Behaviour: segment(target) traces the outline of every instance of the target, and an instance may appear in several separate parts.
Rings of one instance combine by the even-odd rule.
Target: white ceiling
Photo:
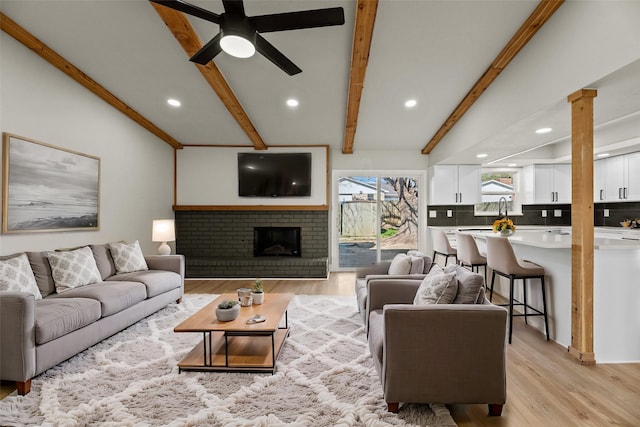
[[[596,102],[596,150],[613,149],[628,150],[640,147],[640,32],[627,30],[640,21],[640,2],[599,2],[567,1],[492,85],[432,154],[433,162],[481,163],[474,155],[479,152],[490,153],[484,164],[501,165],[512,163],[567,161],[571,111],[565,96],[582,87],[598,87]],[[353,150],[413,150],[417,155],[537,5],[536,0],[486,1],[381,0],[377,15]],[[0,0],[0,10],[182,144],[253,145],[179,45],[147,0]],[[338,6],[344,7],[346,25],[267,34],[263,36],[304,71],[290,77],[259,54],[247,59],[236,59],[221,53],[215,61],[266,144],[327,144],[339,151],[343,142],[356,2],[347,0],[245,0],[245,9],[248,16]],[[564,41],[577,32],[566,27],[575,20],[585,19],[583,15],[602,20],[602,25],[596,22],[581,36],[589,46],[607,66],[590,66],[588,72],[569,72],[572,64],[587,67],[580,59],[585,53],[569,47],[580,40],[567,40],[567,51],[562,51]],[[189,18],[204,43],[217,34],[219,26],[193,17]],[[588,41],[613,25],[609,35],[621,30],[629,40],[592,43]],[[539,55],[559,65],[561,72],[548,67],[537,69],[526,61]],[[217,13],[223,12],[220,0],[192,0],[194,4]],[[502,102],[517,88],[527,88],[514,105]],[[530,129],[544,125],[555,129],[545,136],[534,135]],[[291,110],[284,104],[288,97],[298,97],[301,106]],[[170,96],[183,101],[178,110],[165,104]],[[403,104],[409,97],[418,100],[418,106],[408,111]],[[536,82],[547,70],[559,78]],[[539,145],[544,148],[519,154]],[[612,51],[609,46],[616,45],[622,52]],[[571,60],[568,66],[558,63]]]

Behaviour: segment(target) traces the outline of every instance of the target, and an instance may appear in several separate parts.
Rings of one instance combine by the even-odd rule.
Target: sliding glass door
[[[418,176],[368,176],[342,175],[337,177],[338,199],[338,211],[336,216],[337,240],[334,250],[337,255],[333,258],[340,270],[369,265],[381,260],[390,260],[398,253],[405,253],[409,250],[418,248],[419,225],[418,214]]]

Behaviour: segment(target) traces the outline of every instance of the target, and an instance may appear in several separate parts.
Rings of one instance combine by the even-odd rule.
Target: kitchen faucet
[[[504,218],[508,217],[507,206],[508,206],[507,201],[507,199],[503,196],[499,198],[498,205],[498,216],[502,218]],[[504,217],[502,214],[502,205],[504,201]]]

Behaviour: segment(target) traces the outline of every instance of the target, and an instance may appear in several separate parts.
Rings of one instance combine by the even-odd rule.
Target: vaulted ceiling
[[[304,71],[291,77],[260,55],[241,60],[222,53],[204,68],[188,61],[184,35],[175,25],[189,26],[196,43],[205,43],[219,32],[218,25],[196,18],[159,10],[146,0],[33,0],[27,1],[1,0],[0,8],[4,14],[138,113],[178,145],[235,145],[239,146],[327,144],[343,152],[366,150],[409,150],[417,154],[431,152],[434,162],[501,164],[567,160],[570,125],[566,95],[585,86],[600,89],[596,104],[596,149],[626,151],[640,147],[640,31],[634,29],[640,17],[640,2],[600,2],[568,1],[548,12],[548,19],[507,68],[495,70],[495,80],[484,94],[474,92],[467,112],[440,141],[439,130],[528,19],[539,7],[540,2],[528,0],[499,1],[363,0],[360,10],[355,0],[244,0],[247,16],[340,6],[344,8],[346,24],[340,26],[270,33],[262,35]],[[608,44],[590,43],[589,35],[611,34],[610,44],[624,50],[607,58]],[[216,13],[224,12],[220,0],[191,0],[193,4]],[[533,135],[534,128],[550,125],[555,130],[546,136]],[[547,66],[538,69],[530,64],[551,61],[568,75]],[[166,104],[167,98],[178,98],[183,104],[179,109]],[[298,98],[300,105],[291,109],[285,103],[288,98]],[[587,27],[570,28],[585,18],[592,19]],[[409,110],[403,102],[414,98],[418,104]],[[586,51],[571,48],[583,38]],[[428,144],[435,136],[439,144],[432,152]],[[592,62],[606,64],[595,66],[583,58],[593,52]],[[490,155],[482,161],[474,156],[481,151]],[[529,25],[534,33],[538,24]]]

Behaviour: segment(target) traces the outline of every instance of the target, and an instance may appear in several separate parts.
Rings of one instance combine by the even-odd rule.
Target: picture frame
[[[100,213],[100,158],[9,133],[3,133],[2,233],[15,233],[98,230]]]

